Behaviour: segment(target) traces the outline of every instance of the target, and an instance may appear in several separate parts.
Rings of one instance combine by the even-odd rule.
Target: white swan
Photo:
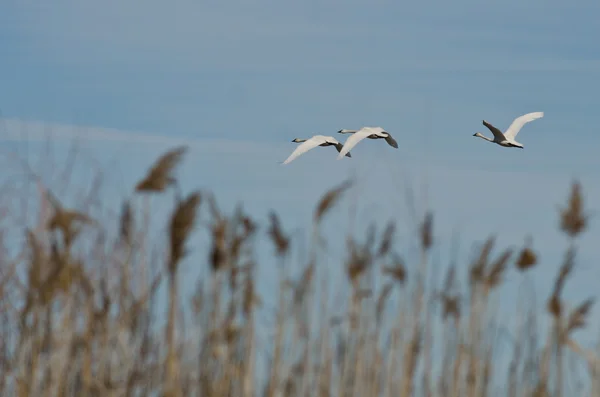
[[[341,151],[337,158],[339,160],[357,144],[362,140],[366,138],[373,139],[385,139],[388,144],[394,148],[398,148],[398,144],[390,134],[381,127],[364,127],[359,130],[355,130],[343,129],[339,130],[338,133],[345,134],[354,134],[347,139]]]
[[[342,149],[343,145],[334,138],[330,136],[316,135],[308,139],[302,139],[296,138],[291,142],[297,143],[301,143],[291,154],[283,163],[284,165],[289,163],[299,156],[312,149],[318,146],[335,146],[339,153]],[[346,157],[351,157],[351,153],[345,153]]]
[[[516,136],[525,124],[532,121],[544,117],[544,112],[532,112],[516,118],[511,124],[507,130],[503,133],[491,124],[484,120],[483,121],[483,125],[487,127],[494,135],[494,139],[491,139],[478,132],[473,135],[494,143],[504,147],[517,147],[523,149],[523,145],[515,140]]]

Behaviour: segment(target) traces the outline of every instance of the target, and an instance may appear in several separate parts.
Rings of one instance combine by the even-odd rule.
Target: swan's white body
[[[357,144],[362,140],[366,138],[373,139],[385,139],[388,144],[394,148],[398,148],[398,144],[387,131],[380,127],[364,127],[359,130],[354,130],[342,129],[338,131],[338,133],[345,134],[352,134],[352,136],[347,139],[344,145],[337,158],[339,160],[347,153]]]
[[[282,164],[288,164],[301,155],[314,148],[318,146],[335,146],[339,153],[341,151],[343,146],[341,143],[331,136],[316,135],[306,140],[304,139],[295,138],[292,142],[301,143],[290,155]],[[345,153],[346,157],[351,157],[351,153]]]
[[[473,135],[494,143],[504,147],[514,147],[523,148],[525,147],[514,139],[525,124],[532,121],[544,117],[544,112],[532,112],[516,118],[504,133],[491,124],[484,120],[483,121],[483,125],[487,127],[494,135],[494,139],[486,137],[478,132]]]

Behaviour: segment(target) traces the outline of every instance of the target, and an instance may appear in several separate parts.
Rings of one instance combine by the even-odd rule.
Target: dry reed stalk
[[[125,200],[122,205],[120,218],[119,219],[119,234],[117,244],[123,244],[127,247],[130,247],[133,241],[134,231],[135,226],[132,207],[129,200]]]
[[[352,186],[352,182],[346,181],[341,184],[325,193],[320,200],[314,212],[313,221],[318,225],[329,210],[336,204],[340,197],[346,190]]]
[[[280,265],[282,260],[281,258],[288,252],[290,243],[289,239],[282,230],[279,220],[275,212],[270,212],[269,216],[271,225],[268,234],[276,249],[277,256],[280,257]]]
[[[586,228],[588,217],[584,210],[583,197],[581,190],[581,186],[579,182],[575,181],[572,186],[567,207],[560,212],[560,224],[561,228],[569,237],[574,238],[583,232]]]
[[[177,275],[177,262],[185,255],[185,244],[167,244],[176,260],[159,260],[161,267],[151,286],[132,293],[130,277],[122,267],[138,268],[146,248],[133,243],[125,250],[115,248],[133,235],[121,226],[113,243],[102,235],[95,241],[82,234],[72,252],[60,241],[60,231],[28,235],[28,255],[19,255],[17,263],[29,272],[21,290],[18,279],[24,272],[5,272],[7,257],[0,243],[0,370],[8,375],[0,381],[0,394],[43,395],[203,395],[217,397],[228,395],[259,395],[263,385],[257,382],[261,357],[260,313],[255,306],[256,296],[252,252],[253,241],[245,235],[255,226],[240,210],[232,218],[221,216],[213,201],[211,278],[203,288],[194,313],[201,342],[191,346],[186,338],[193,335],[180,313],[181,294],[175,277],[170,278],[168,289],[170,318],[156,320],[157,281],[169,273]],[[460,292],[445,286],[435,299],[441,299],[443,328],[442,341],[432,329],[430,295],[421,276],[411,300],[401,299],[408,293],[403,289],[397,317],[387,317],[385,307],[394,286],[403,286],[408,273],[400,255],[392,250],[393,223],[388,224],[380,241],[375,241],[373,228],[368,228],[366,242],[359,244],[349,237],[350,255],[346,262],[347,279],[351,289],[339,356],[334,356],[330,332],[337,332],[324,324],[334,306],[329,307],[324,277],[319,291],[309,287],[321,273],[322,258],[313,255],[291,297],[285,285],[285,274],[289,269],[283,265],[292,244],[273,213],[270,232],[281,271],[273,350],[266,353],[270,359],[268,396],[394,395],[422,393],[426,395],[487,395],[497,383],[501,363],[496,360],[496,330],[483,324],[497,318],[495,289],[503,282],[510,254],[508,250],[491,257],[492,243],[487,242],[471,269],[471,303],[468,309],[461,307]],[[529,314],[517,328],[517,338],[506,384],[510,395],[534,395],[534,376],[539,372],[538,396],[569,387],[571,362],[562,363],[557,351],[563,346],[588,362],[588,376],[593,382],[598,376],[595,356],[577,344],[572,334],[587,324],[593,301],[588,299],[569,311],[560,294],[574,263],[574,229],[582,229],[581,203],[571,207],[567,229],[571,245],[547,304],[553,323],[553,335],[540,354],[537,349],[535,316]],[[528,270],[539,261],[527,242],[514,263],[518,271]],[[422,254],[432,247],[431,220],[424,219],[419,235]],[[390,277],[378,292],[370,272],[380,259],[383,277]],[[443,367],[440,375],[431,367],[432,356],[443,348]],[[158,331],[165,323],[173,325],[170,336]],[[419,267],[421,274],[427,274],[429,254]],[[182,218],[173,231],[186,229]],[[422,350],[410,352],[412,347],[425,343]],[[533,301],[523,294],[519,304]],[[321,218],[333,207],[332,203],[322,211]],[[190,361],[187,356],[192,351],[197,358]],[[127,217],[123,207],[121,225]],[[50,247],[43,245],[48,236]],[[390,343],[383,339],[390,334]]]
[[[193,230],[196,220],[198,208],[200,201],[200,192],[194,192],[189,195],[187,199],[178,204],[171,218],[169,234],[170,238],[169,272],[173,274],[177,272],[176,266],[185,255],[185,245],[189,237]]]
[[[428,254],[433,243],[433,232],[432,227],[433,221],[433,217],[431,213],[427,212],[420,227],[420,262],[418,267],[417,284],[413,305],[413,320],[412,333],[410,341],[404,352],[404,365],[402,378],[401,397],[408,397],[413,394],[415,373],[422,350],[422,323],[421,318],[425,297],[425,278],[427,274]]]
[[[135,190],[138,192],[162,192],[176,181],[172,174],[182,159],[188,148],[184,146],[172,149],[161,156],[151,167],[144,178],[136,185]]]
[[[401,354],[402,341],[404,338],[404,331],[406,328],[406,315],[408,302],[401,300],[397,318],[395,323],[390,331],[391,341],[387,356],[386,381],[384,388],[383,395],[386,397],[394,396],[399,394],[399,390],[401,385],[397,383],[397,377],[396,375],[402,367],[398,365],[397,357]]]

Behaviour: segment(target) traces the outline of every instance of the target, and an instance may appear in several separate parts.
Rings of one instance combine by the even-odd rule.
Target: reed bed
[[[573,333],[585,326],[595,301],[565,303],[561,294],[576,264],[577,239],[587,229],[589,218],[584,208],[582,188],[575,182],[557,223],[569,244],[544,313],[522,302],[515,308],[511,347],[505,364],[498,356],[496,305],[510,267],[523,277],[540,263],[530,240],[517,250],[499,247],[490,236],[469,264],[465,279],[458,276],[462,267],[454,263],[438,283],[431,268],[435,221],[431,212],[424,216],[417,236],[421,252],[416,261],[406,262],[396,243],[394,223],[367,229],[364,237],[347,236],[347,256],[338,260],[345,268],[345,278],[334,282],[346,284],[346,305],[334,308],[319,261],[325,239],[320,230],[332,208],[342,201],[351,183],[345,182],[325,193],[315,206],[310,254],[300,276],[292,277],[288,264],[294,241],[275,212],[261,222],[238,208],[231,215],[220,210],[213,195],[200,189],[182,197],[175,172],[187,149],[181,146],[162,155],[134,187],[132,196],[163,198],[171,189],[177,192],[162,242],[167,248],[165,256],[155,255],[144,236],[149,207],[133,197],[122,205],[119,226],[116,231],[91,215],[64,207],[46,186],[38,185],[49,203],[38,225],[18,231],[24,236],[18,253],[12,255],[0,245],[0,396],[266,396],[387,396],[600,396],[597,353],[579,345]],[[257,266],[254,251],[257,238],[271,240],[279,282],[271,324],[258,326],[262,300],[256,288]],[[201,226],[212,236],[206,270],[191,300],[181,292],[180,264],[194,247],[190,234]],[[577,360],[586,370],[579,374],[587,386],[578,389],[568,380],[573,366],[569,360]],[[159,288],[166,288],[166,315],[158,312]],[[542,328],[542,318],[548,319],[549,328]]]

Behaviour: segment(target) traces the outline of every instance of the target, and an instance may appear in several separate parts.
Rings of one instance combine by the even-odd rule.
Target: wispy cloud
[[[107,128],[71,125],[5,118],[0,118],[0,140],[19,142],[44,142],[48,140],[56,142],[75,143],[80,143],[84,144],[98,142],[121,144],[149,145],[160,148],[164,148],[179,145],[186,145],[192,147],[196,153],[226,154],[237,154],[254,155],[267,153],[275,148],[280,148],[282,145],[265,144],[239,139],[203,139],[181,138],[176,136],[158,135]]]

